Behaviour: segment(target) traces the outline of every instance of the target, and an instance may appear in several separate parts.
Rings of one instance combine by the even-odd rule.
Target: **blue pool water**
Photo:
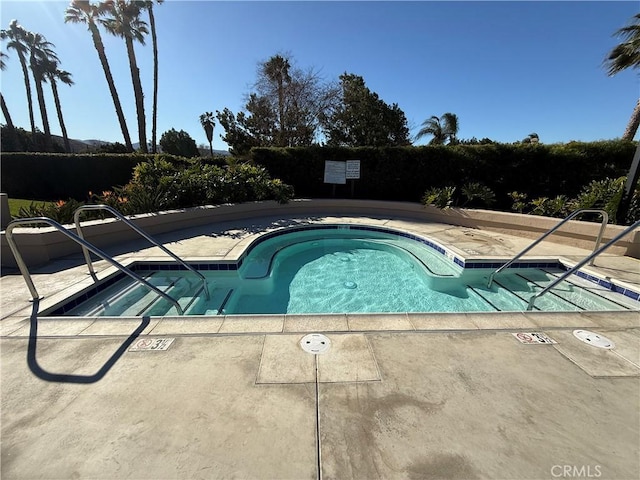
[[[169,264],[139,264],[135,269],[137,273],[178,301],[187,315],[415,312],[480,312],[525,310],[529,299],[563,272],[563,266],[557,262],[523,263],[499,275],[491,288],[486,288],[488,275],[500,264],[479,263],[467,264],[433,241],[374,227],[324,226],[320,228],[299,228],[292,232],[279,232],[257,239],[238,262],[195,264],[208,279],[209,299],[205,297],[201,281],[192,273]],[[103,288],[95,288],[54,311],[53,315],[110,316],[177,315],[175,306],[125,277]],[[614,310],[638,308],[636,301],[602,286],[577,278],[564,282],[536,301],[536,309],[546,311]]]

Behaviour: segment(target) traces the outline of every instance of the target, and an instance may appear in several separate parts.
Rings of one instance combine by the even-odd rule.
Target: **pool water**
[[[202,272],[207,277],[209,299],[204,293],[201,281],[191,272],[184,270],[168,270],[139,265],[136,272],[179,302],[187,315],[376,313],[423,312],[485,312],[526,310],[528,299],[564,272],[562,265],[511,269],[497,276],[491,288],[487,288],[487,279],[493,268],[463,268],[451,252],[431,241],[421,241],[381,230],[358,230],[335,227],[331,229],[304,229],[259,240],[250,247],[237,268]],[[175,306],[125,277],[82,302],[59,309],[53,314],[92,316],[177,315]],[[598,285],[576,277],[562,283],[536,301],[535,309],[545,311],[621,310],[638,308],[637,303]]]

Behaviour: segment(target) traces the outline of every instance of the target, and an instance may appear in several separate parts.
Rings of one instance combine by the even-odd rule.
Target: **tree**
[[[45,150],[50,151],[52,147],[52,142],[50,128],[42,84],[45,82],[45,72],[48,62],[57,62],[58,58],[52,48],[54,45],[50,42],[46,41],[46,39],[41,33],[28,32],[27,37],[27,44],[29,51],[29,61],[33,76],[43,125],[44,132]]]
[[[216,117],[224,130],[225,134],[221,136],[222,140],[228,144],[230,148],[230,153],[235,156],[241,156],[247,154],[251,148],[260,145],[259,140],[244,127],[247,121],[244,112],[239,112],[236,118],[232,111],[225,107],[222,112],[216,110]]]
[[[225,131],[223,138],[231,148],[235,154],[244,154],[253,146],[271,146],[282,147],[305,146],[313,144],[320,129],[320,122],[332,100],[337,99],[337,88],[331,84],[325,84],[317,73],[312,69],[304,71],[295,67],[292,59],[287,55],[276,55],[267,60],[258,64],[258,78],[253,86],[255,90],[248,95],[245,107],[246,112],[239,112],[236,117],[230,110],[217,111],[216,116]]]
[[[6,124],[8,128],[11,136],[15,129],[7,106],[4,99],[4,97],[0,92],[0,102],[2,111],[5,118]],[[7,56],[4,52],[0,52],[0,71],[4,71],[6,67],[4,60]]]
[[[266,86],[267,95],[274,94],[277,98],[276,139],[275,137],[275,143],[280,146],[286,145],[285,132],[286,128],[285,113],[285,90],[292,81],[289,71],[291,67],[289,60],[280,55],[276,55],[265,62],[261,64],[262,84]]]
[[[99,19],[99,21],[109,33],[124,39],[128,55],[130,70],[134,92],[138,125],[138,130],[140,149],[143,153],[147,153],[146,128],[146,123],[144,107],[144,99],[139,70],[137,64],[133,42],[135,40],[144,45],[144,35],[148,33],[147,24],[139,18],[141,11],[139,5],[123,0],[117,0],[111,3],[111,7],[107,11],[110,17]]]
[[[154,63],[153,72],[153,95],[152,118],[152,136],[151,143],[152,153],[156,153],[157,139],[157,111],[158,77],[158,58],[157,39],[154,13],[153,8],[154,0],[148,0],[146,1],[137,1],[136,3],[140,4],[142,8],[148,10],[150,30],[151,32]],[[163,0],[156,0],[156,3],[161,4],[165,1]]]
[[[378,95],[367,88],[362,77],[345,73],[340,78],[342,92],[338,102],[331,107],[328,114],[323,117],[323,129],[329,145],[342,146],[396,146],[409,145],[409,131],[404,113],[396,103],[390,106],[380,99]]]
[[[202,126],[205,131],[209,143],[211,156],[213,159],[213,151],[212,144],[214,127],[215,127],[214,117],[212,112],[206,112],[200,116],[200,121]]]
[[[106,55],[104,45],[98,28],[96,23],[100,17],[104,15],[111,6],[111,2],[102,2],[98,4],[90,4],[89,1],[77,0],[72,0],[70,6],[66,9],[65,16],[65,23],[75,23],[86,24],[88,29],[92,36],[92,39],[106,78],[126,147],[130,153],[133,149],[127,125]]]
[[[605,61],[608,75],[612,76],[620,72],[629,68],[634,69],[640,68],[640,14],[636,14],[630,24],[616,31],[615,36],[622,38],[622,43],[618,44],[609,54]],[[633,140],[640,124],[640,98],[639,98],[621,140]]]
[[[59,123],[61,128],[64,144],[65,152],[71,153],[71,148],[62,112],[57,86],[57,80],[71,87],[74,83],[69,72],[58,69],[58,62],[54,61],[49,61],[45,67],[45,74],[50,83],[51,87]]]
[[[459,124],[457,115],[452,113],[444,113],[441,117],[433,116],[423,122],[422,127],[416,136],[416,140],[426,135],[432,135],[433,137],[429,143],[431,145],[442,145],[449,140],[449,143],[456,143],[457,139],[456,136],[459,129]]]
[[[28,52],[27,39],[28,33],[15,19],[11,21],[8,29],[0,31],[0,39],[9,41],[7,45],[7,49],[13,49],[18,56],[22,68],[28,105],[30,123],[32,135],[35,139],[36,131],[33,109],[33,105],[30,81],[30,77],[28,71],[26,56]]]
[[[180,156],[190,158],[199,156],[199,151],[195,141],[188,133],[183,130],[177,131],[174,129],[165,132],[161,135],[160,144],[163,151],[172,155]]]

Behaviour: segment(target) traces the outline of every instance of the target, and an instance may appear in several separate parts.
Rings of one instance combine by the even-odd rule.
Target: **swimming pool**
[[[445,312],[486,312],[526,310],[529,298],[567,270],[559,261],[528,260],[519,262],[497,277],[489,289],[486,284],[489,274],[505,262],[476,260],[467,261],[433,240],[383,227],[359,225],[320,225],[282,229],[257,238],[237,261],[202,262],[189,264],[207,278],[206,288],[194,274],[178,264],[141,262],[131,266],[135,272],[178,301],[186,315]],[[174,305],[119,272],[46,313],[54,316],[159,316],[178,314]],[[638,293],[580,272],[537,300],[535,309],[545,311],[636,310],[640,305]]]

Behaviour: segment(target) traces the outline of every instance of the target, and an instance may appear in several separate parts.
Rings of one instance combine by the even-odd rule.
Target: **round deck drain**
[[[616,346],[611,340],[603,336],[590,331],[582,330],[574,330],[573,333],[574,336],[583,342],[595,347],[607,349],[612,349]]]
[[[357,286],[356,282],[350,281],[345,281],[343,284],[345,288],[349,289],[353,289],[357,288]]]
[[[331,342],[329,338],[322,334],[315,333],[306,335],[300,340],[300,345],[304,351],[314,354],[322,354],[327,352],[331,346]]]

